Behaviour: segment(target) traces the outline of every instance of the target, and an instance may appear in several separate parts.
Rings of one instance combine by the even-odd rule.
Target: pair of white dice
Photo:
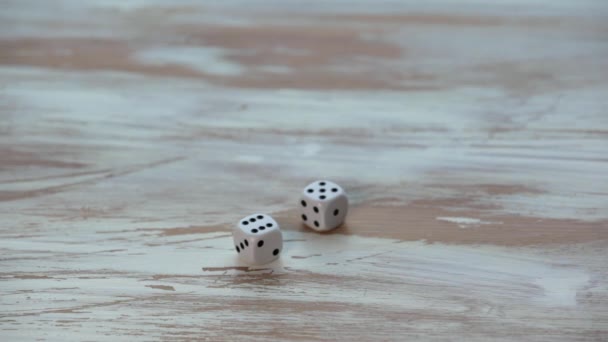
[[[241,259],[249,264],[265,264],[277,260],[283,248],[283,240],[279,224],[270,216],[265,214],[253,214],[241,219],[233,231],[233,239],[236,251]],[[302,222],[312,229],[320,232],[332,230],[343,223],[348,211],[348,199],[343,189],[338,185],[329,181],[316,181],[304,188],[300,197],[300,209]]]

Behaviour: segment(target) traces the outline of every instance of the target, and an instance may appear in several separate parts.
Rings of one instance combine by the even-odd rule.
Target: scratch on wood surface
[[[15,279],[50,279],[52,278],[45,275],[37,275],[29,274],[27,275],[13,275],[12,277]]]
[[[58,309],[50,310],[43,310],[38,312],[22,313],[18,313],[14,315],[15,317],[30,316],[38,316],[50,314],[71,314],[80,312],[87,309],[103,307],[118,305],[130,302],[134,300],[118,300],[109,302],[84,305],[67,308]],[[0,313],[0,318],[8,317],[1,314]]]
[[[173,286],[163,285],[147,285],[145,286],[154,289],[158,289],[168,291],[175,291],[175,289]]]
[[[127,175],[151,168],[171,163],[185,159],[185,157],[175,157],[173,158],[156,161],[141,165],[132,166],[121,170],[113,170],[104,174],[105,175],[81,181],[61,184],[62,185],[53,186],[40,189],[25,191],[0,191],[0,201],[9,201],[22,199],[32,197],[44,196],[70,190],[81,186],[94,184],[104,180]]]
[[[290,258],[297,259],[305,259],[309,258],[314,257],[322,256],[322,254],[310,254],[312,255],[302,256],[295,256],[295,255]]]
[[[60,174],[56,175],[46,176],[27,178],[20,178],[4,180],[0,180],[0,184],[20,183],[25,182],[34,182],[44,180],[56,179],[61,178],[71,178],[83,176],[95,175],[102,174],[106,174],[112,171],[109,169],[100,170],[77,172]]]
[[[235,270],[233,271],[248,272],[253,272],[266,271],[271,269],[263,268],[239,267],[230,266],[228,267],[204,267],[201,269],[205,272],[213,272],[228,271]]]

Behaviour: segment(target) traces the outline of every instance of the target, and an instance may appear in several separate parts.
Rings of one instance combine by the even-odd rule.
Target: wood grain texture
[[[445,1],[307,1],[148,1],[0,0],[0,341],[319,340],[607,341],[608,335],[608,4],[604,1]],[[285,242],[282,257],[272,264],[251,268],[237,261],[229,229],[241,217],[254,212],[271,213],[283,227]],[[345,225],[329,234],[317,234],[298,222],[297,199],[301,187],[323,177],[342,184],[353,204]]]

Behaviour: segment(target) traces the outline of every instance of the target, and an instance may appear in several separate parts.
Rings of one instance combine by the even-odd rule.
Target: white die
[[[263,214],[254,214],[243,218],[233,230],[233,240],[236,251],[241,259],[248,264],[259,265],[268,263],[277,259],[282,251],[283,240],[279,225],[271,216]]]
[[[301,218],[304,224],[316,231],[329,231],[339,226],[343,223],[348,211],[348,199],[344,190],[338,185],[329,181],[315,181],[303,189],[300,199],[300,204]]]

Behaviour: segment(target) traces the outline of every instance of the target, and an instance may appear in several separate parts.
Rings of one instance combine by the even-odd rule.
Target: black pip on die
[[[316,181],[304,188],[300,198],[300,204],[301,218],[306,225],[316,231],[328,231],[337,227],[343,223],[348,211],[348,199],[343,189],[338,185],[329,181]]]
[[[282,251],[283,240],[279,225],[271,216],[262,214],[253,214],[240,220],[237,226],[233,230],[233,239],[236,251],[241,259],[248,264],[259,265],[268,263],[277,259]]]

